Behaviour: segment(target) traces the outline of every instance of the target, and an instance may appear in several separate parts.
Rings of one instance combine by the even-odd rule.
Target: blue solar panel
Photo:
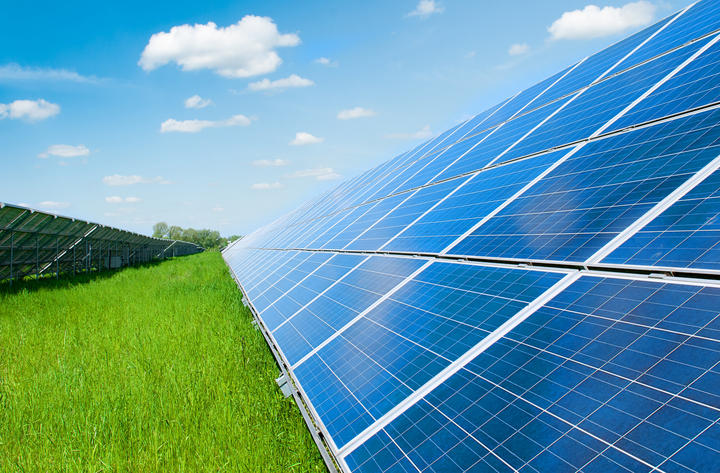
[[[720,0],[704,0],[566,69],[331,190],[233,244],[223,254],[311,422],[311,430],[333,460],[327,464],[344,472],[720,472],[720,220]]]
[[[702,53],[699,57],[686,67],[608,129],[617,129],[663,117],[720,101],[720,82],[717,77],[720,72],[720,45],[715,43]]]
[[[661,214],[646,226],[641,229],[620,247],[603,260],[604,263],[626,264],[663,267],[720,269],[720,172],[716,172]]]
[[[606,79],[591,87],[512,150],[508,157],[525,155],[548,148],[578,141],[591,135],[665,76],[698,50],[702,44],[693,44],[642,65]],[[654,117],[646,115],[648,119]]]
[[[549,259],[582,261],[590,257],[604,245],[719,154],[720,128],[714,126],[720,119],[720,111],[714,110],[708,112],[634,131],[589,144],[545,177],[451,250],[454,254],[521,258],[545,260]]]
[[[357,434],[437,373],[468,348],[481,340],[561,278],[562,274],[445,263],[434,263],[379,305],[358,320],[307,360],[292,368],[300,378],[313,377],[316,381],[303,383],[305,390],[339,446]],[[326,397],[344,399],[344,404],[352,404],[352,412],[361,411],[368,414],[356,418],[346,415],[335,418],[326,413],[324,405],[314,400]],[[328,391],[339,382],[347,388],[334,396]],[[452,288],[444,287],[443,282],[458,280]],[[345,399],[348,389],[356,401]]]
[[[583,277],[417,403],[345,459],[354,472],[411,471],[456,472],[465,471],[713,471],[720,462],[717,441],[720,402],[718,317],[720,304],[720,289],[703,287]]]
[[[666,51],[680,46],[697,38],[716,32],[720,29],[720,4],[715,1],[698,1],[668,25],[662,33],[648,43],[646,47],[638,51],[629,62],[634,63],[647,60]]]
[[[544,95],[543,100],[553,100],[582,88],[609,73],[617,73],[634,64],[633,60],[637,55],[634,49],[643,47],[646,42],[674,17],[671,16],[650,27],[643,30],[591,56],[585,60]]]
[[[570,99],[564,99],[549,104],[521,115],[492,130],[479,146],[474,148],[442,172],[436,179],[444,179],[477,170],[497,160],[504,151],[513,145],[536,126],[540,125],[543,121],[559,110]]]
[[[444,200],[438,201],[438,205],[426,214],[420,215],[417,221],[396,234],[393,240],[385,244],[382,249],[386,250],[414,252],[439,253],[452,243],[479,221],[494,211],[510,197],[536,178],[564,155],[565,150],[489,169],[462,180],[466,184]],[[425,189],[430,190],[436,186],[432,186]]]

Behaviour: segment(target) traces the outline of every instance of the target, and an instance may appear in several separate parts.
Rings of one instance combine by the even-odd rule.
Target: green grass
[[[210,252],[142,267],[73,279],[31,281],[0,289],[0,472],[198,472],[202,471],[225,472],[321,472],[326,470],[293,399],[284,399],[274,381],[279,371],[261,333],[251,325],[251,316],[219,253]]]

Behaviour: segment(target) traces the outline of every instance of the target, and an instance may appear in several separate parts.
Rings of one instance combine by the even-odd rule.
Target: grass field
[[[211,252],[121,271],[73,279],[31,281],[0,290],[0,472],[193,472],[197,471],[230,472],[320,472],[326,469],[293,400],[283,398],[273,380],[279,372],[261,333],[251,325],[251,317],[218,252]]]

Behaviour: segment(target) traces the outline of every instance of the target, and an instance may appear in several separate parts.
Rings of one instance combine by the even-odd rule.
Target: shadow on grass
[[[120,272],[135,268],[148,268],[160,265],[167,261],[171,261],[174,258],[168,258],[164,260],[160,259],[149,262],[124,267],[116,269],[104,269],[100,271],[82,272],[74,275],[71,273],[62,273],[58,279],[54,274],[41,275],[37,280],[34,275],[26,276],[21,279],[13,281],[6,280],[0,281],[0,294],[15,294],[26,291],[30,292],[42,289],[60,289],[90,282],[96,280],[107,279]]]

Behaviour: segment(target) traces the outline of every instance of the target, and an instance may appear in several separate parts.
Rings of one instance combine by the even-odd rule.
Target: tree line
[[[153,227],[153,237],[185,241],[199,245],[206,249],[224,248],[229,243],[243,237],[239,235],[232,235],[228,237],[222,237],[218,231],[207,229],[203,229],[183,228],[179,226],[170,226],[165,222],[158,222]]]

